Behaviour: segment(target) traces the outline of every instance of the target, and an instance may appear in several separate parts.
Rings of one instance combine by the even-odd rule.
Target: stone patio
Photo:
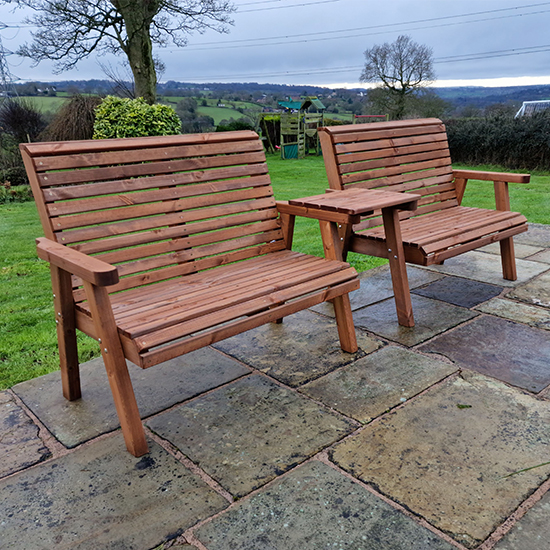
[[[550,226],[530,225],[530,231],[517,237],[518,282],[502,280],[498,246],[491,245],[432,268],[408,267],[416,324],[412,330],[397,326],[388,267],[361,273],[362,286],[351,298],[360,351],[349,355],[340,350],[331,306],[322,305],[175,360],[144,371],[131,365],[131,374],[152,452],[138,459],[126,453],[101,359],[82,365],[83,399],[71,404],[62,398],[58,372],[28,381],[0,393],[0,548],[41,549],[334,550],[492,550],[550,550]]]

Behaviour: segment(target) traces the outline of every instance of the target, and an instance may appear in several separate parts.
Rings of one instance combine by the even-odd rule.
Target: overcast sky
[[[364,60],[364,51],[374,45],[393,41],[401,34],[410,35],[414,41],[432,48],[438,85],[504,85],[550,83],[550,1],[523,0],[233,0],[238,10],[233,14],[234,24],[225,36],[214,32],[191,36],[186,48],[156,48],[156,54],[165,62],[166,70],[161,79],[191,82],[248,82],[357,87]],[[96,58],[82,61],[76,70],[55,75],[51,63],[43,62],[33,69],[30,62],[15,55],[6,56],[10,73],[24,80],[80,80],[105,77]],[[5,50],[14,52],[21,43],[29,40],[30,29],[17,27],[25,15],[3,4],[0,8],[0,21],[8,25],[0,33]],[[103,58],[98,61],[115,65],[123,58]]]

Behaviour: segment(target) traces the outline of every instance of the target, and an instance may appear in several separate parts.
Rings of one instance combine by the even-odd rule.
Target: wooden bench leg
[[[383,208],[382,213],[388,250],[388,256],[396,306],[397,315],[399,324],[406,327],[414,327],[414,319],[404,253],[398,214],[398,210],[394,208]]]
[[[344,351],[351,353],[355,353],[358,349],[350,302],[349,297],[349,293],[335,298],[332,301],[334,307],[339,336],[341,347]]]
[[[99,335],[102,354],[122,431],[128,451],[136,457],[142,456],[148,452],[148,447],[136,400],[113,314],[108,294],[104,287],[97,287],[84,281],[85,289],[96,330]]]
[[[503,277],[504,279],[513,281],[517,280],[517,274],[515,256],[513,237],[509,237],[500,241],[501,260],[503,272]]]
[[[81,398],[81,390],[76,332],[74,304],[73,299],[71,274],[51,264],[50,266],[56,323],[63,395],[69,402]]]

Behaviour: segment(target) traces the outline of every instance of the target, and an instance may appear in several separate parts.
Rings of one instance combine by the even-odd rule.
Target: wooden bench
[[[344,262],[291,252],[293,214],[285,203],[275,202],[261,142],[253,131],[89,141],[22,144],[21,150],[45,234],[37,240],[38,257],[50,262],[64,396],[71,401],[81,396],[75,328],[99,341],[127,449],[137,457],[146,453],[148,449],[125,359],[146,368],[328,300],[334,302],[341,346],[346,352],[356,352],[357,346],[348,293],[360,286],[356,271]],[[321,214],[329,224],[342,221],[338,215]],[[328,250],[339,244],[324,243]]]
[[[389,259],[399,324],[408,327],[414,326],[414,321],[405,262],[426,266],[443,263],[447,259],[494,242],[500,242],[503,273],[504,279],[513,280],[517,278],[512,236],[527,230],[527,220],[520,213],[510,212],[508,183],[529,183],[530,175],[456,170],[452,169],[445,127],[438,118],[328,127],[319,130],[324,159],[331,190],[358,189],[374,189],[419,195],[417,211],[399,211],[399,207],[386,210],[383,226],[380,209],[372,214],[363,217],[359,223],[343,225],[340,230],[344,243],[344,255],[350,251]],[[461,203],[468,178],[494,182],[496,210],[462,207]],[[387,235],[388,226],[393,234]]]

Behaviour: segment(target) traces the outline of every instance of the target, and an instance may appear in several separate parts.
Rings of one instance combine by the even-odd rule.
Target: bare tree
[[[36,14],[26,19],[27,23],[38,27],[32,42],[21,47],[17,53],[32,59],[37,63],[46,59],[55,60],[58,73],[72,68],[81,60],[93,53],[125,53],[135,81],[136,95],[151,103],[155,102],[157,78],[153,53],[153,45],[166,46],[170,43],[180,46],[184,46],[190,33],[213,29],[219,32],[227,32],[228,25],[233,24],[229,16],[235,9],[230,0],[10,0],[0,0],[0,3],[14,3],[21,7],[31,8]]]
[[[433,70],[432,48],[414,43],[410,36],[400,35],[395,42],[375,46],[365,51],[366,62],[360,78],[360,82],[380,82],[382,87],[393,101],[392,119],[402,119],[405,113],[407,97],[421,88],[430,85],[435,79],[435,74]]]

